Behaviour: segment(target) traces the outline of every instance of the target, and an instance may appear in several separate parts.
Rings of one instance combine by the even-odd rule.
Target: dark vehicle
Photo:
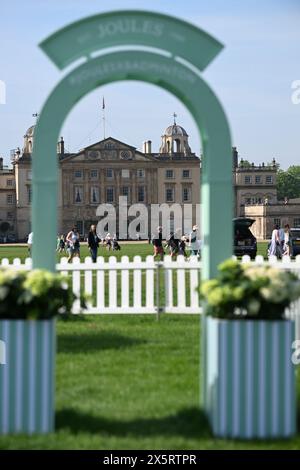
[[[257,252],[257,243],[256,239],[250,230],[250,226],[251,227],[255,221],[254,219],[240,217],[233,219],[234,237],[234,255],[238,256],[249,255],[251,259],[255,259]]]
[[[291,252],[292,256],[295,256],[300,255],[300,228],[292,228],[290,229],[291,239]]]

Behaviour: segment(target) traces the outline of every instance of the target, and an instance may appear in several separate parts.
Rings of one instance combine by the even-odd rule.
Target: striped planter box
[[[207,317],[206,322],[205,368],[206,374],[205,407],[215,436],[226,438],[255,439],[284,438],[292,436],[296,431],[295,370],[291,360],[292,350],[291,346],[294,339],[294,323],[290,321],[269,321],[223,320]]]
[[[0,340],[3,341],[5,352],[5,364],[0,364],[0,434],[19,433],[47,433],[53,431],[54,427],[54,376],[55,354],[55,320],[0,320]]]

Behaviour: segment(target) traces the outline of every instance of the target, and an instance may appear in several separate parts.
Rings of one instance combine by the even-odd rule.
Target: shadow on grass
[[[69,353],[67,354],[85,353],[97,351],[113,349],[117,350],[147,343],[147,341],[110,332],[94,332],[83,333],[81,332],[77,334],[64,334],[58,336],[58,353]]]
[[[207,419],[204,412],[195,407],[184,409],[173,415],[166,416],[159,418],[139,418],[128,421],[116,420],[111,420],[106,418],[96,417],[89,414],[69,409],[64,409],[56,413],[56,429],[61,430],[68,429],[74,434],[84,432],[92,434],[104,433],[113,436],[124,436],[130,434],[140,437],[144,437],[164,435],[171,436],[169,435],[199,438],[212,438]]]
[[[64,314],[60,314],[57,318],[60,323],[60,321],[65,322],[84,322],[88,321],[88,319],[86,315],[82,314],[75,314],[69,313],[65,313]]]

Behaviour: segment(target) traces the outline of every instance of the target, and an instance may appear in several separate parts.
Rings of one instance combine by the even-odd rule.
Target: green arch
[[[56,145],[63,122],[74,105],[89,92],[104,84],[120,80],[139,80],[157,85],[171,92],[184,103],[196,121],[203,147],[201,196],[202,208],[202,238],[203,242],[202,259],[203,263],[202,276],[205,280],[216,274],[218,263],[232,254],[232,166],[230,133],[227,119],[219,101],[200,74],[222,48],[221,44],[202,30],[182,20],[153,12],[131,11],[120,11],[93,16],[72,24],[60,30],[41,43],[41,47],[51,60],[61,69],[79,59],[85,58],[86,62],[73,70],[56,86],[43,107],[36,127],[32,161],[32,181],[33,191],[32,214],[32,226],[34,234],[33,255],[33,267],[55,270],[55,245],[57,229],[57,199],[58,179]],[[154,48],[155,52],[131,50],[105,53],[108,47],[131,45]],[[206,373],[202,367],[203,383],[203,399],[206,404]],[[205,351],[205,321],[202,331],[204,355]],[[92,58],[93,53],[100,51],[105,54],[96,58]],[[162,55],[158,50],[167,52]]]
[[[120,80],[139,80],[155,84],[171,92],[184,103],[194,117],[198,127],[203,146],[202,183],[201,187],[203,242],[203,277],[207,278],[215,275],[217,264],[232,253],[231,221],[232,215],[232,170],[230,134],[226,117],[218,99],[200,76],[184,65],[168,57],[150,52],[140,51],[123,51],[107,54],[90,60],[69,73],[56,87],[44,105],[36,128],[33,155],[33,189],[32,222],[35,239],[33,247],[33,267],[42,267],[52,270],[56,267],[54,257],[57,226],[57,166],[56,145],[61,127],[70,110],[80,99],[95,88],[104,84]],[[222,243],[220,239],[220,230],[222,230]]]

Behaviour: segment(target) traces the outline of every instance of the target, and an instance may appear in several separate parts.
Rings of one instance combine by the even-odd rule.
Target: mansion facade
[[[189,226],[196,222],[196,206],[200,200],[201,158],[191,151],[186,130],[175,122],[163,132],[159,153],[153,152],[151,140],[143,143],[143,152],[128,144],[111,137],[107,138],[73,153],[66,152],[63,137],[57,145],[57,154],[59,169],[58,220],[59,233],[67,233],[74,224],[82,236],[86,236],[91,223],[97,223],[96,210],[101,203],[113,204],[118,209],[119,196],[126,196],[130,205],[136,203],[145,204],[148,208],[152,204],[192,204],[193,209]],[[31,156],[34,139],[34,125],[26,131],[22,151],[18,148],[13,152],[11,168],[3,167],[3,159],[0,159],[0,233],[6,227],[5,234],[8,238],[25,241],[31,229],[30,217],[31,193]],[[239,159],[237,149],[233,148],[233,183],[235,199],[234,213],[237,217],[245,215],[245,206],[277,204],[276,179],[277,168],[275,160],[271,166],[253,164],[247,166]]]

